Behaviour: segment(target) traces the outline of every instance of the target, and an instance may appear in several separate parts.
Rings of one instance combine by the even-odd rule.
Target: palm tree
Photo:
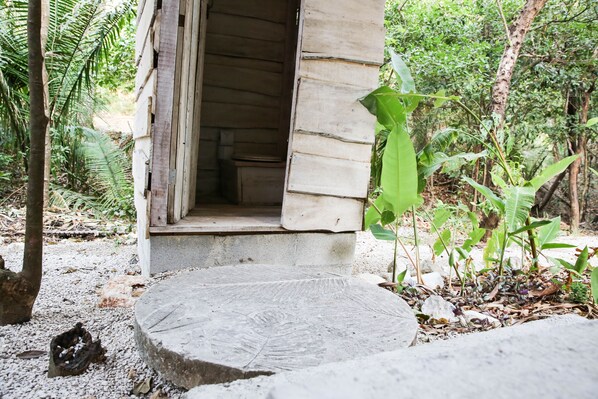
[[[134,6],[137,0],[49,0],[49,22],[46,52],[46,66],[49,77],[48,81],[50,128],[82,123],[81,118],[90,118],[88,103],[93,94],[93,76],[101,62],[109,57],[109,51],[117,39],[121,30],[134,14]],[[22,162],[26,170],[28,165],[24,156],[28,148],[27,134],[28,108],[29,97],[27,75],[27,33],[26,28],[28,0],[0,0],[0,53],[0,144],[4,143],[23,155]],[[46,180],[49,170],[49,153],[47,148],[46,171]]]

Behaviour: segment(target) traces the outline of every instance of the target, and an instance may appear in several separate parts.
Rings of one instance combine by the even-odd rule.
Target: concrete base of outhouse
[[[318,270],[350,275],[354,257],[356,238],[355,233],[258,233],[242,235],[154,235],[139,241],[140,264],[145,275],[190,268],[207,268],[211,267],[244,264],[263,264],[307,268],[314,268]]]

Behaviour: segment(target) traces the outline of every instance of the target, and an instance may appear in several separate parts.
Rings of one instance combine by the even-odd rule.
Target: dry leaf
[[[35,350],[30,350],[22,352],[16,355],[17,358],[25,360],[31,359],[35,359],[43,356],[47,354],[47,351]]]
[[[533,297],[542,297],[555,294],[556,293],[560,290],[561,286],[557,284],[551,282],[547,287],[540,291],[529,291],[531,292],[529,294]]]
[[[137,396],[144,395],[150,392],[152,383],[152,378],[150,377],[136,384],[135,385],[133,389],[132,393]]]

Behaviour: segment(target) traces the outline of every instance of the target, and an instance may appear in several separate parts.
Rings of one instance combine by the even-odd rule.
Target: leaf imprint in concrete
[[[145,361],[176,384],[188,388],[203,384],[221,383],[240,379],[309,367],[331,362],[340,361],[408,346],[414,341],[418,326],[412,311],[402,299],[388,291],[354,278],[323,272],[259,265],[243,265],[213,268],[183,274],[155,285],[138,301],[135,310],[137,343]]]

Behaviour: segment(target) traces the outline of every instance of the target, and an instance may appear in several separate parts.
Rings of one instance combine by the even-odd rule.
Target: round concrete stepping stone
[[[180,275],[155,285],[138,300],[135,309],[135,335],[142,356],[147,363],[177,385],[190,389],[198,385],[225,382],[345,360],[408,346],[414,341],[418,325],[411,309],[401,298],[386,290],[354,278],[324,272],[258,265],[243,265],[213,268]]]

